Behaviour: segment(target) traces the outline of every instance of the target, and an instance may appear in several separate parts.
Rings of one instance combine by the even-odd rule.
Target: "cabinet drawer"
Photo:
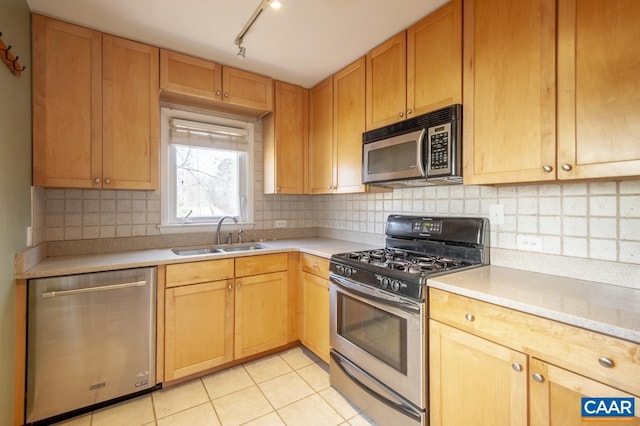
[[[303,253],[301,256],[301,269],[306,272],[313,274],[326,279],[329,279],[329,259]]]
[[[484,302],[432,288],[429,291],[429,306],[431,318],[520,351],[636,395],[640,395],[640,381],[628,379],[632,377],[640,377],[640,345],[613,337]],[[604,366],[608,361],[612,362],[610,367]]]
[[[217,281],[232,278],[234,277],[234,259],[221,259],[215,260],[166,265],[166,287],[173,287],[177,286],[204,282]]]
[[[279,253],[277,254],[262,255],[256,256],[251,256],[236,258],[235,273],[235,277],[241,277],[269,273],[281,271],[286,271],[288,268],[288,253]]]

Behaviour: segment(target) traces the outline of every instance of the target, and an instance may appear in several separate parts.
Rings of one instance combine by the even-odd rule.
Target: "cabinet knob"
[[[221,91],[218,90],[214,93],[218,96],[222,95],[221,94]]]
[[[93,181],[94,183],[99,184],[101,180],[100,178],[95,178]]]
[[[553,171],[553,167],[550,165],[544,165],[543,167],[543,171],[549,173]]]
[[[475,320],[475,318],[473,314],[469,313],[468,312],[465,316],[465,319],[470,322]]]
[[[314,269],[318,269],[319,267],[317,263],[313,263],[312,266]]]
[[[229,289],[227,290],[232,290],[233,288],[233,286],[230,282],[227,287]]]
[[[400,118],[404,117],[404,112],[400,112],[399,115]]]
[[[605,357],[601,357],[597,360],[600,364],[600,365],[606,368],[613,368],[615,364],[614,363],[611,359]]]
[[[521,372],[523,369],[521,364],[515,362],[513,363],[512,364],[512,368],[517,372]]]
[[[241,288],[241,284],[240,282],[236,282],[236,287],[239,291]]]
[[[111,182],[110,178],[105,178],[104,181],[105,184],[110,184]]]
[[[534,373],[532,376],[535,381],[539,383],[543,383],[544,382],[544,378],[541,374],[537,373]]]
[[[229,95],[226,91],[223,96],[225,97],[229,97]]]
[[[281,190],[281,189],[278,185],[276,188],[277,193],[278,192],[282,191]]]
[[[412,109],[408,109],[407,111],[407,115],[409,115],[413,113],[413,110]]]
[[[572,170],[572,166],[569,164],[566,163],[561,166],[561,167],[563,171],[570,171]]]

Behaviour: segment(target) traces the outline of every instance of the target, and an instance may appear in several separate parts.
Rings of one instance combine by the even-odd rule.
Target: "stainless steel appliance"
[[[331,353],[330,376],[331,384],[357,405],[379,425],[426,425],[428,417],[428,369],[427,356],[428,342],[426,328],[428,306],[426,302],[427,280],[434,276],[489,264],[488,221],[483,218],[415,216],[392,215],[388,217],[386,228],[386,247],[376,250],[340,254],[330,257],[330,335]]]
[[[363,133],[363,183],[389,187],[423,186],[441,184],[462,184],[462,105],[456,104],[451,106],[384,127]]]
[[[90,407],[129,395],[152,389],[156,386],[155,366],[156,352],[156,268],[133,269],[30,280],[28,284],[27,369],[27,392],[26,423],[45,424],[85,411]]]

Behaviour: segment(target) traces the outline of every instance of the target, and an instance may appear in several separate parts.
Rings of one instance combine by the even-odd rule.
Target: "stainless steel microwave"
[[[391,187],[425,186],[443,184],[462,184],[462,151],[461,147],[462,123],[462,105],[456,104],[445,108],[377,129],[363,133],[363,184],[370,184]]]

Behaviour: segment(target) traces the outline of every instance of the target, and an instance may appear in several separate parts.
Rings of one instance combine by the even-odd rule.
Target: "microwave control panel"
[[[430,176],[439,175],[446,175],[451,173],[452,165],[451,167],[452,156],[451,123],[448,123],[428,128],[427,140],[428,144],[428,165],[427,169]]]

